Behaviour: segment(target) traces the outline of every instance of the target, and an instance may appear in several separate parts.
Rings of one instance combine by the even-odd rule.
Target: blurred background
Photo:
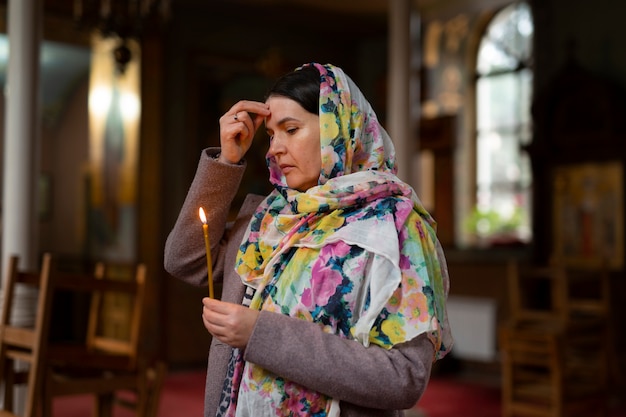
[[[626,53],[621,43],[626,14],[626,3],[619,0],[576,1],[568,0],[140,0],[6,0],[0,2],[0,79],[4,92],[0,99],[3,260],[9,252],[27,252],[35,259],[46,251],[54,252],[67,265],[88,265],[96,260],[144,262],[148,265],[150,324],[146,342],[173,370],[205,366],[209,340],[200,320],[200,300],[207,290],[188,286],[167,275],[162,266],[164,242],[178,214],[203,148],[219,144],[217,119],[239,98],[261,100],[273,79],[305,62],[332,63],[343,68],[363,90],[397,145],[402,177],[411,183],[438,222],[438,231],[448,258],[451,280],[450,313],[457,344],[451,359],[498,375],[500,362],[497,328],[508,320],[510,300],[505,276],[507,260],[542,264],[556,254],[574,262],[608,261],[611,278],[613,348],[625,353],[625,336],[617,324],[625,319],[623,165],[626,154]],[[267,143],[263,137],[254,146],[241,193],[268,191],[263,157]],[[72,334],[76,308],[71,302],[55,308],[68,319],[56,331]],[[621,352],[612,365],[623,376],[626,360]]]

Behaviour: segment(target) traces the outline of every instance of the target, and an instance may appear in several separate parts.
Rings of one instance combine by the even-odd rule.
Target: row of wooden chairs
[[[502,357],[502,397],[503,417],[523,417],[606,416],[608,411],[609,373],[612,361],[615,343],[612,337],[610,294],[610,278],[608,269],[604,263],[590,264],[585,267],[573,267],[555,258],[548,266],[522,265],[514,261],[509,262],[507,273],[511,308],[509,322],[500,329],[500,345]]]
[[[0,318],[0,377],[4,386],[4,401],[0,417],[49,417],[53,415],[53,399],[60,396],[92,394],[94,398],[94,417],[110,417],[115,403],[133,409],[138,417],[156,417],[161,386],[166,372],[166,365],[161,361],[148,359],[142,354],[140,341],[143,334],[145,305],[146,267],[142,264],[133,267],[127,278],[112,266],[98,263],[93,274],[84,275],[64,273],[59,270],[52,255],[46,252],[38,272],[21,271],[18,265],[19,259],[14,256],[9,259],[3,284],[2,310]],[[62,343],[50,342],[50,330],[55,290],[83,291],[91,295],[85,343]],[[33,324],[26,326],[15,321],[16,289],[32,287],[37,295],[36,314]],[[106,328],[105,303],[111,299],[123,302],[127,308],[123,311],[129,322],[128,332],[117,332]],[[18,404],[14,397],[15,387],[26,386],[23,403]],[[132,396],[123,394],[130,391]]]

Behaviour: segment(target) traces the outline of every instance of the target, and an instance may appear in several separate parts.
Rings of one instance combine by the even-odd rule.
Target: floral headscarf
[[[245,284],[255,290],[249,308],[272,311],[319,324],[323,331],[367,345],[374,344],[386,350],[426,332],[436,348],[436,358],[444,357],[452,343],[446,315],[445,304],[449,284],[445,259],[436,235],[434,221],[422,206],[411,187],[397,178],[393,145],[361,91],[340,68],[313,63],[320,73],[319,123],[322,164],[318,185],[302,192],[290,188],[272,156],[267,159],[271,181],[275,189],[256,210],[239,250],[235,267]],[[241,384],[239,389],[232,387],[229,410],[238,415],[246,409],[272,408],[268,415],[311,415],[330,416],[339,415],[338,401],[281,378],[249,363],[235,375],[235,384]],[[299,404],[297,411],[289,404]]]

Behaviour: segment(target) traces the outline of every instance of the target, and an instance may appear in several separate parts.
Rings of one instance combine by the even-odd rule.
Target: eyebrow
[[[300,120],[296,118],[289,116],[286,117],[282,119],[277,122],[277,126],[278,124],[279,126],[291,121],[297,121],[299,122]]]

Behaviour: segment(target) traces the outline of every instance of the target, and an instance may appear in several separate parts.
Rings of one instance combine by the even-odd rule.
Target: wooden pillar
[[[434,209],[430,213],[438,223],[437,232],[440,241],[443,246],[453,246],[455,241],[454,200],[454,140],[456,133],[456,116],[443,116],[435,118],[420,120],[419,150],[427,150],[433,152],[434,160]]]
[[[398,177],[405,181],[410,182],[411,165],[413,154],[413,134],[411,130],[410,111],[410,30],[411,6],[410,0],[390,0],[389,5],[389,21],[388,48],[389,52],[388,63],[388,89],[387,128],[396,148],[396,156],[399,168]]]

